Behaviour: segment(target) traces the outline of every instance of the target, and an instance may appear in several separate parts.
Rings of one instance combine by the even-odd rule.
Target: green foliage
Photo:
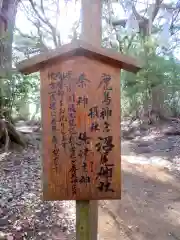
[[[174,33],[178,30],[179,19],[174,9],[175,15],[172,15],[170,32],[175,34],[171,37],[170,46],[171,50],[167,49],[162,49],[158,44],[158,38],[161,34],[162,28],[162,20],[166,21],[167,15],[160,6],[155,6],[157,14],[150,27],[151,21],[144,21],[150,19],[148,8],[140,9],[136,6],[136,10],[132,8],[135,15],[138,15],[139,30],[135,32],[128,31],[124,28],[123,19],[119,19],[118,10],[114,10],[112,1],[105,1],[103,11],[103,46],[110,47],[121,53],[137,57],[143,64],[143,69],[137,75],[126,72],[122,72],[121,79],[121,97],[122,115],[135,114],[140,107],[145,105],[144,102],[154,100],[153,90],[159,87],[159,96],[163,91],[166,93],[161,102],[157,102],[157,109],[160,104],[165,104],[175,116],[180,114],[180,85],[179,81],[180,75],[180,67],[179,62],[175,59],[174,54],[175,50],[178,50],[178,43],[179,35]],[[22,13],[27,17],[33,28],[25,33],[21,31],[21,26],[17,26],[14,36],[13,53],[18,60],[29,57],[40,52],[45,52],[52,48],[59,46],[63,43],[58,27],[59,19],[61,12],[59,8],[59,1],[42,1],[38,3],[32,0],[35,4],[26,3],[20,4]],[[14,113],[18,116],[22,103],[36,103],[37,110],[40,104],[39,97],[39,80],[38,75],[24,76],[20,74],[12,74],[10,72],[8,77],[0,80],[0,107],[2,114],[10,116]],[[72,33],[69,39],[78,38],[79,19],[72,28]],[[124,1],[118,1],[122,8],[128,12],[129,4],[124,4]],[[121,20],[118,25],[112,25],[113,18],[117,17],[117,20]],[[111,43],[112,34],[115,34],[115,37]],[[164,16],[159,13],[163,12]]]
[[[136,53],[139,52],[139,56],[139,57],[144,64],[142,70],[136,75],[127,72],[123,72],[121,78],[121,82],[122,94],[123,98],[122,103],[127,105],[126,106],[122,106],[123,114],[132,113],[136,109],[140,108],[146,100],[151,100],[152,94],[153,89],[160,86],[161,91],[163,88],[167,93],[165,101],[166,105],[173,111],[173,115],[177,115],[177,110],[180,114],[180,96],[179,92],[180,86],[180,64],[171,54],[167,55],[161,55],[157,53],[158,48],[156,44],[151,40],[143,43],[139,46],[141,47],[140,52],[136,47]],[[158,93],[161,94],[161,92]]]
[[[2,79],[1,82],[0,98],[0,102],[1,116],[3,116],[6,118],[11,118],[12,114],[16,116],[18,116],[19,112],[20,109],[22,104],[27,103],[39,101],[39,96],[40,92],[39,85],[39,78],[37,74],[27,76],[17,73],[19,74],[13,74],[11,77]]]

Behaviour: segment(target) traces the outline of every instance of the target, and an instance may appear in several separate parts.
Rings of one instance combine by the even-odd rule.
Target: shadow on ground
[[[162,122],[161,124],[154,126],[149,127],[149,126],[144,127],[140,126],[131,127],[130,130],[125,130],[127,131],[122,130],[122,139],[121,146],[122,150],[121,154],[129,158],[126,159],[131,163],[150,164],[167,167],[168,169],[175,170],[180,170],[180,134],[179,125],[174,125],[167,123]],[[130,139],[127,139],[127,136],[130,137]],[[124,132],[126,133],[124,139]]]
[[[117,240],[121,239],[126,240],[180,240],[180,195],[180,180],[164,170],[164,168],[158,168],[154,166],[147,165],[131,164],[126,162],[126,158],[123,161],[123,172],[122,181],[123,183],[122,200],[106,201],[101,201],[101,207],[99,217],[99,223],[100,239],[106,239]]]

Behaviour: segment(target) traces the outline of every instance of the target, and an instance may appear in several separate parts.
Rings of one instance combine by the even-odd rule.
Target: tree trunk
[[[3,78],[6,78],[11,79],[12,75],[12,50],[13,34],[17,9],[18,1],[20,0],[0,0],[0,80],[1,88],[3,88]],[[5,143],[5,151],[9,150],[8,149],[9,144],[9,140],[16,142],[21,145],[24,146],[24,142],[19,134],[11,123],[3,120],[1,118],[5,118],[6,120],[10,119],[11,116],[5,117],[7,116],[7,112],[9,113],[10,112],[10,108],[4,113],[5,102],[1,91],[0,93],[0,141]],[[11,96],[8,97],[11,98]]]
[[[17,9],[18,1],[20,0],[0,0],[0,72],[1,90],[3,90],[3,87],[4,83],[3,79],[11,79],[12,75],[12,50],[13,34]],[[0,115],[5,117],[6,119],[10,117],[11,113],[11,109],[5,109],[8,107],[5,103],[5,99],[0,90]],[[11,99],[11,96],[9,96],[9,99]]]
[[[1,77],[3,77],[11,70],[12,66],[12,51],[13,33],[15,23],[15,19],[17,10],[18,1],[16,0],[0,0],[0,64],[1,72],[0,70]]]

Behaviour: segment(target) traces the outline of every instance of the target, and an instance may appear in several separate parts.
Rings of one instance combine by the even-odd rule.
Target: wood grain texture
[[[24,74],[28,74],[39,71],[42,68],[47,64],[48,65],[50,61],[55,61],[55,62],[64,60],[72,56],[87,56],[100,61],[107,63],[112,66],[115,66],[128,71],[136,73],[138,71],[139,71],[142,66],[137,59],[132,57],[121,54],[111,49],[107,49],[100,47],[97,46],[97,44],[90,44],[82,40],[74,40],[72,43],[66,44],[61,47],[43,54],[40,54],[29,59],[21,62],[16,65],[17,69]]]
[[[80,37],[83,40],[88,43],[90,43],[99,48],[101,46],[102,34],[101,24],[102,8],[102,1],[100,0],[81,0],[82,10],[81,12],[82,16],[82,29]],[[97,240],[98,234],[98,202],[97,200],[93,200],[91,201],[76,201],[76,206],[77,210],[76,213],[76,239],[79,240],[89,239],[93,240]],[[87,230],[86,227],[84,232],[85,238],[81,233],[80,235],[79,229],[82,224],[88,225],[88,229]],[[85,209],[89,209],[88,210],[89,215],[84,218],[80,218],[81,216],[81,212],[84,213]]]
[[[79,240],[80,239],[85,240],[94,240],[91,235],[92,235],[91,227],[93,227],[90,224],[90,212],[89,201],[76,201],[76,239]]]
[[[101,18],[102,12],[102,1],[100,0],[83,0],[81,1],[82,7],[81,5],[82,11],[82,26],[81,39],[85,41],[86,42],[93,42],[93,44],[99,47],[100,45],[101,47],[101,38],[102,34],[101,23],[102,16]]]
[[[95,60],[92,60],[82,56],[80,57],[73,57],[60,63],[49,65],[41,69],[41,93],[42,115],[43,139],[43,188],[44,200],[89,200],[112,199],[120,199],[121,195],[120,133],[120,69],[107,65]],[[108,162],[101,164],[102,146],[106,147],[105,140],[109,136],[113,136],[112,144],[109,141],[109,145],[113,144],[112,152],[106,149]],[[109,94],[105,93],[103,89],[105,83],[101,75],[110,76],[108,84]],[[88,116],[92,107],[98,110],[99,117],[92,117]],[[103,119],[103,107],[106,111],[108,106],[113,115]],[[107,184],[102,187],[101,181],[106,182],[105,176],[109,175],[108,180],[112,184],[107,188]],[[74,164],[76,168],[73,178],[78,182],[72,184],[72,166],[74,170]],[[105,97],[107,101],[112,102],[108,105],[102,102]],[[75,115],[75,126],[72,130],[73,119],[71,118]],[[63,135],[65,139],[65,150],[62,145]],[[99,124],[99,130],[95,129],[95,122]],[[110,131],[106,133],[107,127],[105,121],[109,124],[108,128]],[[72,103],[74,102],[76,111],[74,113]],[[85,136],[89,138],[86,142],[82,140]],[[75,131],[74,135],[70,138],[72,131]],[[75,159],[71,158],[73,154],[77,157]],[[102,166],[106,165],[106,169],[102,170]],[[63,83],[59,80],[64,76]],[[61,97],[63,90],[64,92],[63,100]],[[82,156],[86,151],[87,157]],[[65,134],[61,133],[63,127]],[[55,96],[49,93],[55,92]],[[106,138],[100,140],[99,137]],[[102,189],[98,188],[101,184]],[[112,163],[115,166],[111,167]],[[55,122],[53,119],[55,115]],[[55,161],[57,166],[55,168]]]

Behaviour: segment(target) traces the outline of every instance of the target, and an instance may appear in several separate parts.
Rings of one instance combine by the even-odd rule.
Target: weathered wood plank
[[[136,73],[142,66],[136,59],[132,57],[128,57],[122,54],[120,54],[115,51],[111,49],[107,49],[100,47],[95,46],[86,42],[82,40],[74,40],[72,43],[66,44],[61,47],[51,51],[32,57],[31,59],[25,60],[16,65],[17,69],[21,72],[25,74],[30,74],[30,73],[39,71],[45,65],[52,64],[52,62],[62,61],[65,59],[67,59],[72,56],[85,56],[89,57],[93,59],[99,60],[106,63],[119,68]]]
[[[102,39],[102,35],[101,30],[102,32],[101,22],[102,16],[101,18],[102,12],[102,4],[101,0],[83,0],[81,1],[82,7],[82,28],[81,39],[92,44],[94,44],[94,46],[100,47],[101,45]],[[90,237],[88,231],[85,236],[91,240],[97,240],[98,234],[98,201],[92,200],[94,201],[87,201],[83,203],[85,204],[87,209],[89,209],[89,216],[84,219],[83,218],[79,221],[86,221],[86,223],[89,227],[89,230],[91,234]],[[83,236],[78,235],[78,229],[79,225],[77,225],[76,230],[76,239],[79,240],[84,240]],[[83,209],[81,209],[81,201],[80,203],[79,212],[83,211]],[[77,209],[80,201],[76,201]],[[76,218],[78,222],[78,211],[77,213],[77,217]]]
[[[76,239],[79,240],[93,240],[92,235],[90,221],[91,223],[90,217],[91,213],[90,210],[89,201],[77,201],[76,204]]]
[[[120,79],[120,73],[119,69],[100,62],[96,60],[92,60],[85,57],[74,57],[59,64],[58,62],[41,69],[41,94],[42,114],[43,136],[43,143],[44,179],[45,183],[44,190],[44,200],[89,200],[112,199],[120,199],[121,194],[120,171]],[[108,188],[108,182],[105,182],[107,174],[111,184]],[[72,143],[72,124],[74,125],[73,134],[74,143]],[[87,170],[87,176],[84,175]],[[75,189],[73,194],[73,187]],[[75,159],[72,158],[72,154]]]
[[[88,43],[89,42],[94,43],[92,44],[96,46],[99,47],[101,46],[102,31],[101,22],[102,16],[101,18],[102,12],[102,1],[92,0],[85,0],[87,1],[82,0],[81,2],[82,4],[82,28],[81,39]]]

